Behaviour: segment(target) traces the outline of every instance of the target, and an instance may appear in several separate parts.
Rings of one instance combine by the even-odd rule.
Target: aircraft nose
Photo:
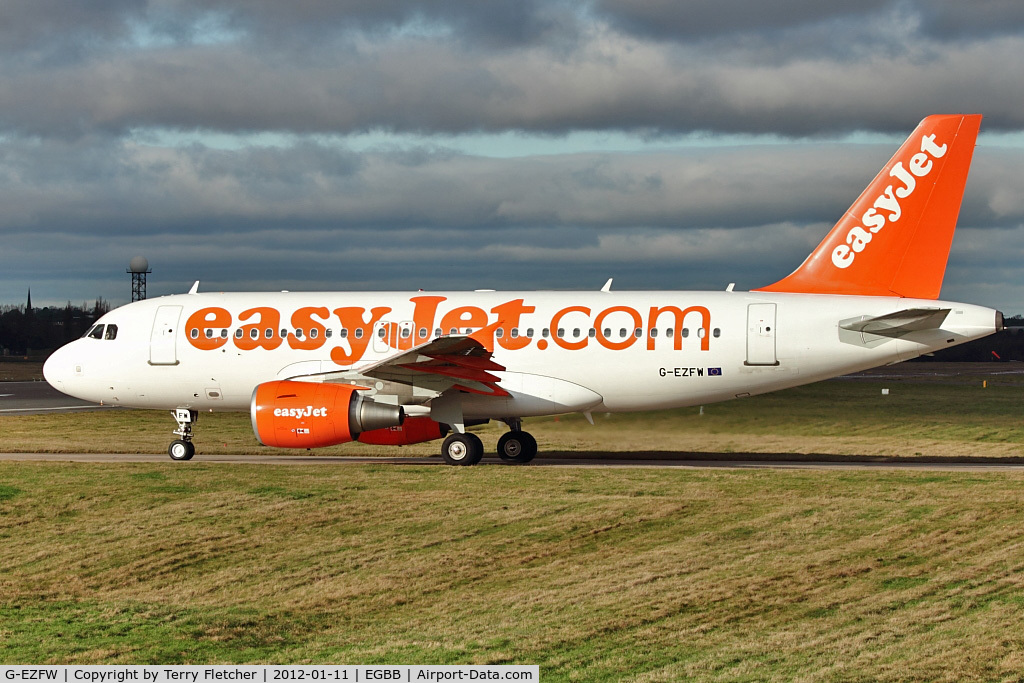
[[[65,346],[57,350],[48,357],[43,366],[43,375],[48,384],[60,391],[64,392],[64,383],[71,374],[73,370],[71,365],[72,361]]]

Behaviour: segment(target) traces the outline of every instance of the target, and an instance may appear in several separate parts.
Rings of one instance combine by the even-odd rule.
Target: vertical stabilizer
[[[825,238],[798,269],[782,280],[756,291],[892,296],[928,299],[938,299],[982,115],[933,115],[923,120],[907,140]]]

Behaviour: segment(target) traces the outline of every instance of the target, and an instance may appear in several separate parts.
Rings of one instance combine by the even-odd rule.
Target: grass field
[[[9,381],[39,381],[43,380],[42,367],[43,363],[18,360],[12,360],[5,358],[0,358],[0,382]]]
[[[1024,666],[1024,478],[1021,474],[882,471],[616,470],[572,468],[330,466],[179,465],[0,463],[0,660],[6,663],[332,662],[337,663],[537,663],[545,681],[804,680],[1019,680]]]
[[[198,427],[199,455],[190,463],[140,464],[0,463],[0,663],[537,663],[545,681],[899,681],[1024,680],[1024,472],[711,470],[494,467],[459,468],[373,465],[267,467],[202,463],[203,452],[273,452],[255,445],[246,415],[203,415]],[[925,367],[918,373],[834,381],[735,402],[662,413],[596,416],[596,427],[575,416],[528,422],[544,449],[595,454],[641,450],[716,456],[733,452],[1024,458],[1020,376],[973,370],[933,377]],[[173,423],[164,412],[126,411],[0,418],[0,447],[7,451],[163,452]],[[346,445],[325,453],[433,454],[435,443],[395,450]],[[483,436],[490,446],[500,430],[488,425]]]

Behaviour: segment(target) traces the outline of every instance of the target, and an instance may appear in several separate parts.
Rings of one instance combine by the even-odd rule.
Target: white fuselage
[[[291,378],[320,381],[359,376],[359,370],[441,335],[464,334],[492,326],[493,360],[506,369],[496,373],[509,397],[464,393],[462,408],[466,418],[522,417],[580,411],[638,411],[711,403],[800,385],[871,367],[898,362],[995,332],[997,313],[992,309],[966,304],[902,298],[749,292],[621,292],[209,293],[167,296],[126,305],[105,315],[98,324],[117,326],[114,339],[83,337],[54,352],[44,368],[47,380],[62,392],[87,400],[130,407],[227,411],[248,410],[255,386],[271,380]],[[941,327],[890,338],[841,329],[844,322],[913,308],[951,308]],[[366,382],[371,394],[392,395],[403,405],[428,405],[437,393],[387,382]]]

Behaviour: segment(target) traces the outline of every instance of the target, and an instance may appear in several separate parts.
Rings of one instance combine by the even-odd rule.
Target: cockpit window
[[[91,327],[83,334],[83,338],[88,338],[102,340],[112,340],[116,339],[118,331],[118,326],[114,324],[105,325],[103,324],[98,324]]]

